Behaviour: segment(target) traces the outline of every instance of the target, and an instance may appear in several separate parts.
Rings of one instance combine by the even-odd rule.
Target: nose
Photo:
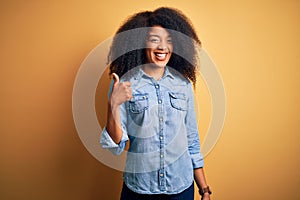
[[[158,50],[164,50],[168,48],[165,46],[159,45],[158,48]]]
[[[158,46],[157,48],[160,50],[164,50],[168,48],[167,46],[167,42],[165,40],[161,40],[161,41]]]

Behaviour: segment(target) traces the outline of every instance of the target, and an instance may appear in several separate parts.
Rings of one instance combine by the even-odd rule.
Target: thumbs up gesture
[[[118,106],[127,101],[133,98],[132,94],[131,83],[129,82],[121,82],[119,81],[119,77],[116,73],[112,73],[112,74],[114,81],[112,92],[110,97],[110,101],[111,105]]]

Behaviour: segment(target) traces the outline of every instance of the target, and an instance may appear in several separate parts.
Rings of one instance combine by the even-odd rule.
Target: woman
[[[118,155],[125,149],[126,144],[130,142],[127,154],[126,166],[123,177],[124,182],[120,200],[146,200],[151,199],[156,200],[194,200],[194,179],[198,187],[203,200],[209,200],[211,192],[206,182],[203,169],[203,160],[200,150],[198,131],[194,108],[193,91],[191,81],[195,86],[196,78],[196,47],[200,42],[190,22],[179,10],[163,7],[155,10],[137,13],[126,21],[119,29],[113,41],[109,55],[110,67],[110,73],[114,79],[109,97],[107,123],[102,133],[100,141],[103,147]]]

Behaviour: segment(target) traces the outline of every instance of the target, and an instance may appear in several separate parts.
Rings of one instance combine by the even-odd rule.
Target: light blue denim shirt
[[[191,83],[179,73],[173,69],[167,67],[162,78],[157,81],[143,72],[140,67],[127,72],[119,81],[130,81],[133,93],[133,99],[122,104],[120,108],[122,132],[122,138],[119,144],[115,144],[104,127],[100,140],[103,148],[107,148],[114,154],[119,155],[124,149],[129,139],[130,142],[123,176],[124,181],[128,188],[135,192],[143,194],[173,194],[180,193],[191,185],[194,179],[193,173],[193,169],[203,167],[203,158],[200,152],[200,147],[196,117],[194,107],[194,97]]]

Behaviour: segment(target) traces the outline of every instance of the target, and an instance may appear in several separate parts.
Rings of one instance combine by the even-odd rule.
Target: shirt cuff
[[[194,169],[201,168],[204,166],[204,162],[203,158],[201,154],[193,154],[191,155],[193,167]]]
[[[120,155],[123,151],[125,149],[126,143],[128,140],[128,138],[126,134],[122,134],[122,138],[119,144],[116,144],[112,139],[106,129],[107,128],[104,128],[101,135],[100,139],[100,143],[104,149],[107,149],[115,155]]]

